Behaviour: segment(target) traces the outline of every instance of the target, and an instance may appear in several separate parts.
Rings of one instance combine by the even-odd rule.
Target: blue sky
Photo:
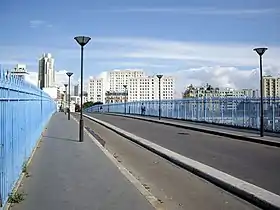
[[[143,0],[139,1],[119,0],[102,0],[98,1],[86,0],[81,1],[51,0],[47,1],[27,0],[2,0],[0,18],[1,31],[0,36],[0,62],[3,68],[7,68],[17,63],[26,63],[30,71],[37,71],[37,60],[43,52],[51,52],[55,58],[56,71],[65,69],[74,72],[77,79],[79,75],[79,47],[72,38],[77,35],[87,35],[93,38],[86,47],[85,76],[97,75],[101,72],[115,68],[142,68],[151,74],[160,72],[167,73],[187,71],[189,69],[220,66],[225,67],[234,67],[241,71],[253,69],[258,65],[255,54],[251,51],[254,46],[266,46],[270,48],[266,55],[266,65],[278,69],[279,65],[280,41],[279,23],[280,19],[280,0],[238,0],[234,1],[216,0]]]

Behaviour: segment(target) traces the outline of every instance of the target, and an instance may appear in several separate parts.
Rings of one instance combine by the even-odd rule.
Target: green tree
[[[83,109],[88,108],[92,106],[98,105],[102,105],[104,103],[100,102],[96,102],[88,101],[90,102],[85,102],[83,105]]]
[[[83,109],[88,108],[94,105],[94,102],[90,101],[89,102],[85,102],[83,105]]]
[[[99,101],[98,102],[94,102],[93,105],[102,105],[103,103]]]

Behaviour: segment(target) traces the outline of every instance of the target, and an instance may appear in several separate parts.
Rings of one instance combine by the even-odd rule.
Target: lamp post
[[[67,88],[68,84],[64,84],[65,88],[65,99],[64,104],[65,102],[65,109],[67,105]]]
[[[70,83],[70,77],[74,74],[71,72],[67,72],[66,74],[69,78],[68,85],[69,89],[68,87],[68,109],[69,107],[68,114],[68,120],[70,120],[70,86],[71,88]]]
[[[83,100],[83,55],[84,47],[91,39],[90,37],[82,36],[78,36],[74,38],[76,41],[81,47],[81,104],[80,115],[79,138],[79,142],[83,142],[84,133],[83,132],[84,127],[83,118]]]
[[[65,111],[65,102],[66,94],[65,96],[66,91],[64,89],[63,94],[64,94],[63,97],[63,107]]]
[[[265,52],[268,49],[266,48],[255,48],[254,51],[256,51],[259,56],[260,60],[260,95],[261,99],[260,104],[260,136],[263,137],[264,135],[264,117],[263,100],[263,78],[262,73],[263,75],[262,68],[262,56]]]
[[[161,78],[164,76],[162,75],[157,75],[157,76],[159,80],[159,109],[158,107],[159,111],[159,121],[161,118]]]
[[[127,85],[123,85],[123,86],[125,90],[124,94],[125,92],[125,111],[124,109],[126,115],[126,109],[127,95]]]

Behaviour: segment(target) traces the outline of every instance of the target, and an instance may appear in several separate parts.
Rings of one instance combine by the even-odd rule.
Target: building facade
[[[98,78],[100,79],[95,78],[91,78],[89,81],[88,86],[88,101],[97,102],[105,102],[105,96],[104,79],[102,78]]]
[[[45,88],[53,87],[55,83],[55,79],[54,62],[54,57],[53,59],[50,53],[45,53],[47,54],[43,54],[41,58],[39,59],[39,63],[38,82],[38,87],[42,89]]]
[[[79,96],[71,96],[70,102],[71,101],[75,103],[73,104],[77,104],[81,106],[81,97]],[[88,102],[88,97],[87,96],[83,96],[83,104],[87,102]]]
[[[79,85],[74,85],[74,90],[73,95],[75,96],[79,96]]]
[[[125,92],[120,92],[106,91],[105,96],[105,102],[106,104],[117,103],[122,103],[128,101],[128,98],[126,90]]]
[[[128,90],[128,101],[137,101],[154,100],[158,100],[159,98],[159,79],[155,76],[144,76],[140,77],[130,78],[128,81],[127,92]],[[164,100],[170,100],[174,99],[175,85],[175,81],[174,77],[169,76],[165,76],[161,78],[161,86],[160,90],[161,94],[161,99]]]
[[[26,76],[27,75],[28,75],[27,69],[25,64],[17,64],[15,68],[11,70],[11,75],[13,75],[20,79],[25,80]]]
[[[135,78],[142,77],[145,75],[143,70],[125,69],[127,70],[114,70],[109,72],[108,76],[109,86],[109,90],[110,92],[121,93],[125,91],[124,85],[128,85],[128,82],[130,78]]]
[[[238,90],[230,88],[221,89],[216,87],[217,88],[212,87],[212,86],[207,84],[206,86],[196,87],[192,85],[190,85],[188,86],[183,94],[183,98],[189,98],[193,97],[198,98],[216,98],[214,97],[221,98],[240,98],[249,97],[254,98],[258,97],[258,90],[250,89],[242,89]]]
[[[263,96],[269,98],[280,97],[280,77],[264,76],[263,79]]]

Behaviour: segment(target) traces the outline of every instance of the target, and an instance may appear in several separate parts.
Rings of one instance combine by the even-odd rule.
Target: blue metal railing
[[[30,156],[46,124],[56,109],[56,104],[47,94],[36,87],[18,78],[11,76],[7,76],[0,68],[0,204],[3,206],[7,201],[8,197],[15,185],[22,171],[23,166]]]
[[[170,118],[195,121],[206,122],[216,124],[220,124],[243,128],[259,129],[260,125],[260,98],[233,98],[226,97],[222,98],[193,98],[177,100],[165,100],[161,101],[161,117]],[[266,131],[280,132],[280,98],[264,98],[264,126]],[[144,101],[130,102],[126,103],[127,114],[141,114],[141,106],[144,105],[146,109],[145,115],[152,116],[159,116],[159,101],[155,100],[153,101]],[[97,105],[90,107],[85,110],[87,112],[108,112],[125,114],[125,103],[118,103],[114,104]]]

